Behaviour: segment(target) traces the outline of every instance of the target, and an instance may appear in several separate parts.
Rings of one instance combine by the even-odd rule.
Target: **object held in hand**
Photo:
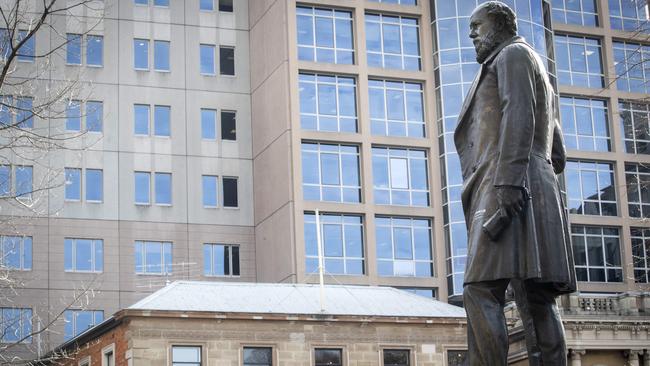
[[[495,241],[497,240],[503,230],[510,224],[511,220],[510,216],[503,209],[498,209],[493,215],[486,220],[482,226],[483,232],[488,236],[490,240]]]

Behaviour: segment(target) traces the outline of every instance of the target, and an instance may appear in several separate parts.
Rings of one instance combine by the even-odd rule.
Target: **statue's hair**
[[[516,16],[513,10],[509,6],[502,2],[498,1],[489,1],[480,6],[486,9],[488,15],[502,22],[503,29],[502,30],[513,36],[517,34],[517,27]]]

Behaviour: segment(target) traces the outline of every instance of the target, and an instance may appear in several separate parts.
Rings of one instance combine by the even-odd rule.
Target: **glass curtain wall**
[[[462,295],[463,277],[465,268],[467,249],[467,237],[460,196],[462,180],[459,160],[454,145],[453,136],[462,102],[479,68],[479,64],[475,60],[475,51],[469,36],[469,18],[473,9],[486,0],[430,0],[433,41],[434,70],[436,83],[437,119],[439,138],[444,218],[444,223],[446,246],[448,291],[451,303]],[[518,17],[518,33],[526,39],[543,58],[547,60],[547,67],[555,83],[552,45],[552,34],[550,28],[550,4],[545,0],[502,0],[514,9]]]

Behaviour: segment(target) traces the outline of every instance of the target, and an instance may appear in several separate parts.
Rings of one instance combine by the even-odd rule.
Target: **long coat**
[[[461,165],[463,180],[462,202],[468,231],[468,252],[464,283],[510,278],[527,279],[552,283],[560,294],[574,291],[576,287],[572,252],[566,212],[556,174],[561,173],[564,168],[566,157],[560,128],[555,117],[555,95],[542,60],[521,37],[514,37],[498,46],[484,61],[462,106],[454,138]],[[523,212],[512,220],[495,241],[491,241],[482,230],[483,223],[497,210],[496,187],[500,185],[526,187],[532,196]]]

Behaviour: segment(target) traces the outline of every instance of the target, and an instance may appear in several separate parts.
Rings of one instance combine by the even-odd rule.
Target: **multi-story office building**
[[[89,308],[95,313],[67,313],[68,323],[55,325],[76,332],[76,323],[90,324],[175,279],[229,280],[312,283],[318,281],[318,235],[322,238],[326,282],[394,286],[459,304],[467,247],[460,195],[462,180],[452,138],[460,106],[478,68],[468,33],[469,16],[477,0],[275,0],[199,0],[192,1],[132,0],[106,3],[106,17],[87,34],[71,21],[61,23],[72,42],[53,75],[70,75],[83,69],[82,77],[92,84],[88,101],[72,103],[64,129],[90,131],[81,138],[93,142],[87,150],[54,157],[67,184],[50,191],[48,205],[61,209],[20,228],[22,248],[31,247],[29,266],[24,264],[26,284],[16,306],[45,318],[63,306],[59,299],[97,276],[97,294]],[[580,295],[563,298],[570,347],[577,361],[637,359],[648,346],[647,316],[650,267],[648,171],[649,110],[647,103],[647,6],[643,0],[510,0],[518,15],[519,31],[546,61],[559,94],[559,112],[570,157],[565,177]],[[48,34],[35,39],[35,48],[45,47]],[[605,315],[614,320],[604,325],[593,325]],[[597,335],[584,335],[585,324]],[[65,337],[51,335],[53,344]],[[76,119],[79,110],[92,111]]]

